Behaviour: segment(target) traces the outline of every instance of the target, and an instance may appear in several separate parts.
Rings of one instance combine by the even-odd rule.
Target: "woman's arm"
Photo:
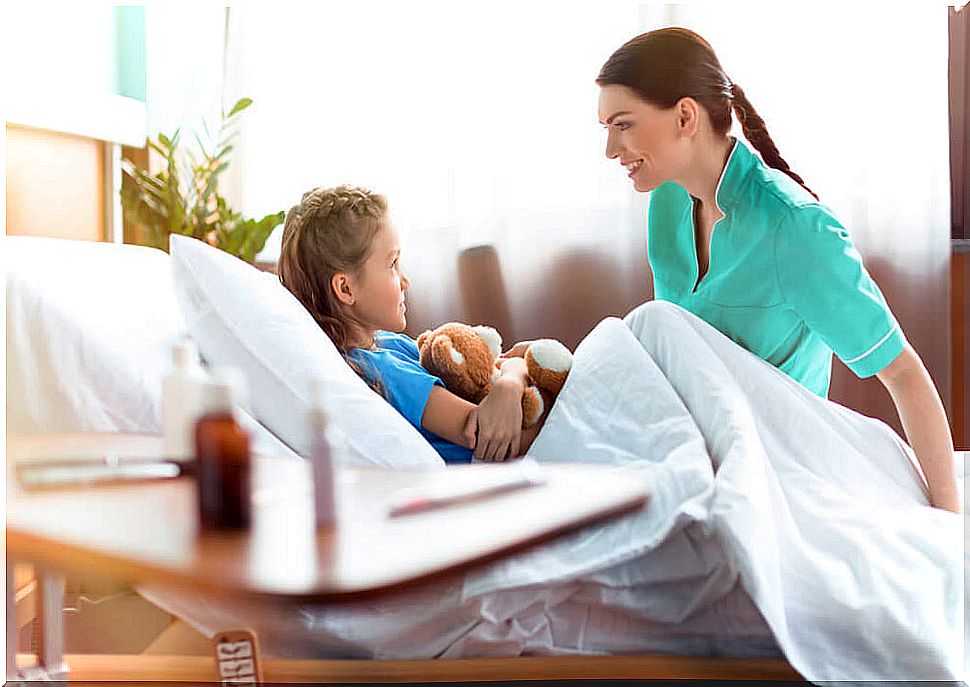
[[[935,386],[919,356],[907,342],[902,352],[884,369],[876,375],[889,392],[894,402],[908,440],[915,453],[927,481],[930,501],[933,506],[959,513],[960,506],[955,473],[953,443],[945,412]]]

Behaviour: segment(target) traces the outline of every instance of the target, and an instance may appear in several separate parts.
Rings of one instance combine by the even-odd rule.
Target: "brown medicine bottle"
[[[204,528],[229,529],[240,529],[249,527],[251,519],[251,466],[250,439],[246,430],[239,424],[234,409],[244,392],[243,379],[235,369],[217,367],[203,385],[201,414],[195,426],[196,477],[200,526]]]

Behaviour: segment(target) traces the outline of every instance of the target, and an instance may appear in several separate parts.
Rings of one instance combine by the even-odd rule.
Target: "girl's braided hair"
[[[387,202],[385,198],[364,188],[348,185],[332,188],[315,188],[303,194],[301,202],[290,209],[286,216],[278,269],[280,281],[304,306],[354,370],[378,392],[382,391],[379,380],[369,379],[360,366],[348,353],[350,349],[349,326],[353,318],[344,311],[331,286],[332,276],[338,272],[358,273],[369,256],[374,239],[383,226],[387,216]]]

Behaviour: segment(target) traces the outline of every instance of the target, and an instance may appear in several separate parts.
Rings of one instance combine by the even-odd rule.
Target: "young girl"
[[[399,237],[389,218],[385,198],[362,188],[345,185],[334,188],[309,190],[286,216],[279,267],[281,283],[304,305],[354,370],[421,432],[447,463],[468,463],[473,456],[485,461],[504,461],[520,455],[528,449],[543,423],[522,431],[521,396],[528,377],[522,358],[502,359],[499,377],[488,396],[477,407],[446,390],[441,380],[422,368],[415,340],[402,333],[406,325],[405,293],[410,283],[401,269]]]

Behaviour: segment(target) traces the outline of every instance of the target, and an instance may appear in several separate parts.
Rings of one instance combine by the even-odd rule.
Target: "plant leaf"
[[[236,103],[225,118],[225,119],[229,119],[241,112],[247,108],[252,104],[253,100],[249,98],[245,97],[237,101]]]

